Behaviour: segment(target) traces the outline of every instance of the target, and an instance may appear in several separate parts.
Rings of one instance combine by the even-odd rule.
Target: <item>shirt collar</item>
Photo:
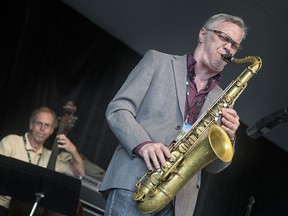
[[[193,54],[192,53],[188,53],[187,56],[187,72],[190,79],[191,80],[195,79],[195,73],[194,69],[197,62],[193,56]],[[214,80],[217,81],[218,84],[219,82],[222,78],[222,73],[220,73],[216,74],[214,77],[210,78]],[[211,79],[211,81],[209,80],[210,84],[212,81]]]
[[[30,151],[34,151],[36,150],[32,147],[28,138],[29,133],[25,133],[24,142],[25,142],[26,139],[26,143],[24,143],[26,145],[26,149]],[[37,152],[37,153],[42,154],[43,150],[43,144],[38,151]]]

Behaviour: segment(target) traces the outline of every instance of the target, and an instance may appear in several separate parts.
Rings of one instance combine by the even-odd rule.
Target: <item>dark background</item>
[[[263,65],[260,71],[249,82],[248,86],[237,101],[237,110],[242,122],[248,125],[252,125],[260,118],[281,109],[287,108],[288,88],[287,82],[288,78],[287,68],[288,30],[288,6],[286,0],[243,0],[239,1],[223,0],[219,1],[211,0],[194,1],[188,0],[138,0],[127,0],[123,1],[115,0],[100,1],[94,0],[60,0],[82,15],[139,54],[143,55],[150,49],[155,49],[166,53],[182,55],[194,50],[197,43],[199,30],[208,17],[220,13],[227,13],[242,17],[248,28],[248,36],[241,43],[244,49],[236,53],[235,58],[243,58],[247,56],[258,56],[262,59]],[[288,124],[280,124],[262,136],[288,152],[287,138]],[[224,90],[231,81],[237,77],[242,69],[247,67],[248,63],[244,64],[230,64],[225,67],[220,85]]]
[[[117,142],[107,125],[104,116],[106,106],[120,87],[129,73],[141,58],[141,56],[60,1],[54,0],[13,0],[3,2],[1,7],[0,60],[1,69],[0,78],[1,105],[0,126],[0,137],[13,133],[23,135],[28,127],[29,117],[33,109],[43,106],[48,106],[56,111],[59,116],[63,115],[63,104],[72,99],[77,107],[75,115],[79,118],[68,135],[77,146],[80,152],[92,162],[106,169],[116,146]],[[252,209],[251,216],[288,216],[288,178],[286,166],[288,162],[287,153],[263,137],[253,140],[246,135],[245,131],[247,126],[242,123],[238,132],[236,150],[232,165],[224,171],[216,175],[205,173],[195,216],[243,216],[247,211],[248,200],[252,196],[256,199]],[[47,144],[47,148],[51,144],[51,140]]]

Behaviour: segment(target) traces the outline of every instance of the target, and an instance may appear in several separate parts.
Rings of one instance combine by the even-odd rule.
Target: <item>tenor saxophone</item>
[[[193,176],[203,168],[218,158],[224,162],[232,161],[233,154],[233,148],[230,139],[224,130],[218,124],[221,114],[221,109],[233,106],[236,100],[248,85],[248,81],[259,71],[262,65],[262,61],[260,57],[256,56],[247,56],[241,59],[237,59],[228,54],[222,55],[222,59],[228,63],[232,62],[238,64],[251,63],[236,79],[232,81],[219,97],[204,114],[200,116],[196,122],[191,127],[181,138],[172,142],[169,147],[172,157],[167,160],[167,167],[163,167],[146,172],[140,180],[136,184],[136,190],[133,195],[133,199],[137,202],[138,209],[144,213],[150,213],[157,212],[164,208],[176,195],[176,194]]]

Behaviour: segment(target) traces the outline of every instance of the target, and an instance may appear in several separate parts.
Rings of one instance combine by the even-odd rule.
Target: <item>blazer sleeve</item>
[[[153,51],[148,51],[142,59],[129,75],[124,83],[118,92],[110,103],[109,103],[105,113],[107,122],[113,133],[128,152],[132,157],[132,151],[137,145],[146,141],[151,141],[151,139],[147,133],[144,129],[136,120],[136,116],[139,109],[147,91],[148,91],[149,85],[153,77],[155,61]]]

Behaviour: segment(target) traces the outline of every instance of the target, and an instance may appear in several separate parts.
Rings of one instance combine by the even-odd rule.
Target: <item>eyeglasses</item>
[[[241,50],[242,48],[241,44],[240,44],[235,41],[227,34],[223,32],[218,30],[206,29],[208,31],[214,32],[219,38],[222,42],[227,43],[231,43],[231,47],[235,52]]]
[[[34,121],[33,123],[36,127],[43,128],[41,127],[48,128],[52,128],[53,126],[53,125],[48,123],[44,123],[40,121]]]

